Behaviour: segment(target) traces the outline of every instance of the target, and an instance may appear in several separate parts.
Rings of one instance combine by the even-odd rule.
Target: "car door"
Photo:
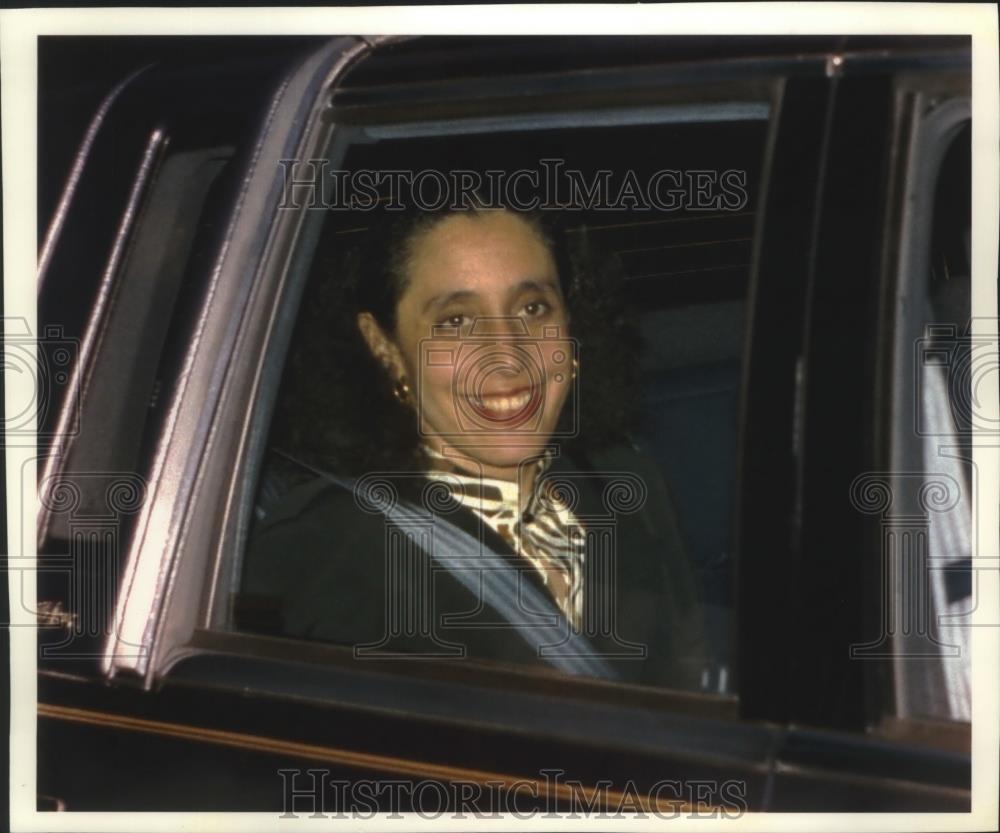
[[[778,445],[782,432],[770,433],[766,444],[745,450],[741,596],[770,600],[744,627],[740,655],[768,671],[742,686],[743,712],[795,726],[823,726],[841,731],[824,739],[794,728],[776,759],[775,806],[802,809],[823,789],[851,790],[853,806],[880,807],[888,792],[931,791],[953,806],[968,806],[970,727],[938,705],[936,719],[920,718],[905,704],[929,697],[940,703],[967,693],[968,653],[959,647],[960,631],[945,629],[949,615],[927,598],[935,568],[920,555],[932,514],[963,538],[970,528],[958,505],[968,500],[967,487],[947,476],[949,498],[939,505],[915,504],[915,491],[927,486],[935,468],[913,460],[913,446],[921,447],[914,363],[923,328],[932,320],[920,299],[926,279],[907,251],[922,234],[916,214],[929,215],[937,176],[951,186],[949,211],[967,216],[969,172],[956,163],[940,173],[944,142],[935,124],[946,119],[951,138],[969,116],[964,58],[957,54],[896,55],[881,65],[852,54],[850,40],[831,66],[827,97],[808,94],[809,106],[826,109],[820,173],[809,177],[815,188],[815,214],[797,218],[791,204],[770,215],[783,242],[799,222],[813,224],[804,252],[763,238],[758,312],[763,342],[751,361],[760,361],[765,384],[748,383],[748,421],[777,422],[793,441]],[[962,558],[939,541],[935,552],[941,563]],[[960,446],[969,436],[959,430],[940,434]],[[849,752],[863,738],[873,744],[871,753]],[[797,343],[792,353],[781,352],[770,339]],[[783,199],[780,166],[770,182]],[[952,396],[963,399],[961,384],[953,375]],[[775,280],[768,290],[763,279],[772,270]],[[968,321],[968,296],[963,313],[951,314]],[[851,761],[842,771],[832,760]],[[906,462],[899,447],[912,449]]]

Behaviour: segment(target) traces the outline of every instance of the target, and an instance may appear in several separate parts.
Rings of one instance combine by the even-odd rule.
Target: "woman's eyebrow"
[[[527,279],[520,282],[510,290],[509,295],[515,297],[526,292],[536,291],[537,292],[557,292],[557,286],[553,281],[545,279],[537,280],[531,279]]]
[[[474,299],[479,295],[471,290],[458,290],[450,292],[444,293],[433,296],[424,304],[423,311],[425,313],[434,307],[441,307],[456,301],[462,301]]]
[[[441,308],[453,302],[476,300],[480,294],[472,290],[456,290],[454,291],[437,294],[426,301],[423,307],[423,313],[427,312],[433,308]],[[544,292],[546,291],[557,292],[556,284],[550,280],[524,279],[509,290],[508,294],[511,298],[530,291]]]

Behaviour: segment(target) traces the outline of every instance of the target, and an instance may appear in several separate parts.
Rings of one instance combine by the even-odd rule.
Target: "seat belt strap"
[[[585,676],[614,679],[618,676],[585,636],[573,630],[553,599],[530,583],[521,580],[520,571],[510,565],[506,559],[483,542],[440,515],[431,512],[434,527],[432,552],[427,554],[450,573],[471,593],[493,610],[548,664],[563,672]],[[365,509],[377,509],[422,551],[413,529],[426,527],[427,514],[401,500],[384,507],[360,499],[356,489],[357,479],[335,475],[280,452],[285,457],[321,477],[353,493]]]

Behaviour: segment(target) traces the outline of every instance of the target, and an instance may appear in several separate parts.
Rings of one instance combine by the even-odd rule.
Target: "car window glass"
[[[896,311],[897,354],[892,394],[895,398],[890,485],[868,509],[878,515],[883,582],[880,597],[881,638],[860,649],[858,655],[888,659],[891,670],[890,710],[895,719],[969,721],[971,711],[969,616],[975,605],[975,575],[971,562],[973,527],[972,508],[975,472],[971,464],[971,444],[975,413],[975,376],[985,347],[971,333],[971,266],[969,244],[971,213],[971,131],[966,101],[954,98],[939,106],[918,129],[919,140],[909,164],[910,238],[902,240],[906,268],[901,269]]]
[[[614,563],[623,571],[611,584],[616,617],[640,623],[610,634],[613,665],[642,642],[625,632],[646,633],[667,641],[664,623],[683,624],[676,648],[685,673],[631,677],[641,683],[727,694],[734,692],[732,514],[745,307],[768,105],[736,101],[731,107],[692,108],[635,125],[594,117],[586,127],[576,117],[543,129],[480,129],[442,136],[383,127],[363,133],[368,141],[350,146],[338,171],[323,170],[323,224],[281,380],[255,500],[245,564],[233,599],[231,624],[236,630],[360,646],[376,655],[411,652],[448,657],[455,626],[495,627],[490,618],[423,621],[432,612],[393,596],[410,574],[387,578],[375,596],[360,593],[369,560],[391,561],[390,548],[413,546],[413,538],[394,539],[382,514],[367,518],[349,492],[369,475],[397,498],[412,494],[413,473],[375,458],[365,467],[352,460],[352,430],[389,423],[385,413],[359,411],[349,392],[355,357],[343,343],[359,337],[340,313],[352,298],[344,288],[364,243],[402,197],[428,203],[465,176],[478,182],[479,195],[507,187],[506,199],[548,202],[571,283],[590,270],[601,294],[570,318],[568,356],[579,359],[581,401],[568,398],[554,444],[559,458],[550,471],[580,503],[569,517],[594,548],[622,552]],[[473,657],[522,662],[525,645],[509,648],[509,637],[477,638]],[[614,476],[636,504],[602,520],[586,504],[587,495],[614,502]],[[478,300],[480,306],[444,308],[442,321],[468,327],[462,315],[486,321],[496,310]],[[603,445],[587,431],[618,410],[627,429]],[[388,636],[354,640],[350,628],[357,618],[374,617]],[[588,388],[585,374],[603,361],[610,381]],[[663,645],[642,646],[630,669],[650,663]],[[419,580],[435,586],[443,569],[440,564]],[[466,505],[451,515],[472,530]],[[369,384],[389,386],[375,364]],[[461,330],[465,347],[476,341],[476,330]],[[388,639],[415,627],[420,638]],[[503,548],[502,536],[489,538],[494,550]],[[597,577],[581,591],[605,585]],[[492,509],[480,502],[479,521]]]
[[[942,163],[934,198],[930,269],[926,300],[927,320],[917,370],[920,379],[918,411],[923,453],[924,489],[942,491],[937,498],[928,490],[928,556],[931,606],[937,621],[937,640],[942,658],[942,680],[934,686],[939,695],[931,700],[921,698],[925,716],[969,721],[971,698],[968,615],[974,603],[973,572],[971,568],[972,501],[971,434],[974,422],[974,367],[983,349],[970,337],[971,293],[970,225],[971,221],[970,169],[971,125],[967,122],[950,144]]]

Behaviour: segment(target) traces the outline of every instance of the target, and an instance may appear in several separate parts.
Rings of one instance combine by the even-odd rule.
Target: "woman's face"
[[[369,344],[396,379],[405,376],[412,389],[423,441],[440,450],[446,445],[480,464],[488,475],[512,478],[521,462],[537,455],[551,438],[572,382],[574,353],[569,342],[568,315],[552,254],[530,225],[513,213],[499,210],[474,214],[457,214],[439,222],[412,242],[407,284],[397,304],[397,333],[391,339],[370,320],[358,320]]]

